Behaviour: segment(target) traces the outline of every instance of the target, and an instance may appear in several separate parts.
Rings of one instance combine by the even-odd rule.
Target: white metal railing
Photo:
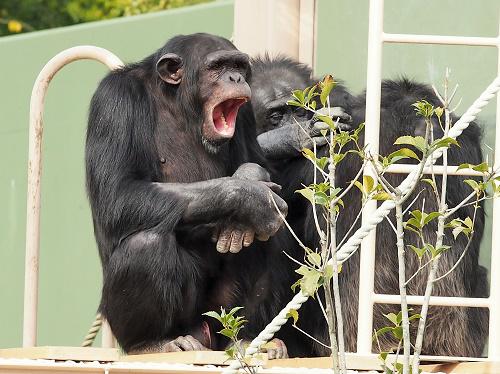
[[[378,153],[380,114],[382,47],[384,43],[408,43],[483,46],[498,47],[498,73],[500,77],[500,27],[498,37],[492,38],[426,35],[394,34],[384,33],[383,28],[384,0],[370,0],[367,75],[365,143],[369,145],[372,153]],[[361,244],[359,301],[357,353],[370,355],[372,346],[373,307],[375,303],[383,303],[400,304],[400,295],[374,294],[375,234],[375,229],[372,235],[367,236]],[[500,293],[490,291],[490,298],[443,297],[431,296],[430,305],[477,307],[488,307],[490,312],[488,358],[500,359]],[[500,284],[500,252],[492,250],[491,257],[491,270],[490,285]],[[500,99],[497,98],[495,147],[499,150],[500,144]],[[500,227],[500,202],[497,198],[493,203],[493,228]],[[396,173],[409,173],[415,169],[415,165],[398,164],[391,167],[388,171]],[[363,224],[372,216],[377,208],[375,204],[367,205],[363,212]],[[448,166],[448,174],[478,175],[471,170],[464,170],[456,171],[457,166]],[[423,296],[408,296],[408,304],[422,305]],[[498,243],[500,239],[500,230],[492,229],[492,243]],[[494,167],[500,166],[500,152],[495,152]],[[444,166],[432,166],[433,173],[439,174],[443,172]],[[365,174],[371,173],[368,169]]]
[[[104,64],[111,69],[115,69],[124,65],[119,58],[105,49],[93,46],[79,46],[63,50],[55,56],[43,67],[34,84],[31,97],[30,106],[29,140],[28,177],[26,239],[25,275],[23,334],[23,347],[31,347],[36,346],[37,336],[37,318],[39,267],[40,230],[41,185],[42,163],[43,111],[45,96],[50,82],[56,73],[66,65],[76,60],[89,59],[96,60]],[[113,347],[114,340],[108,325],[103,323],[102,346],[107,347]]]

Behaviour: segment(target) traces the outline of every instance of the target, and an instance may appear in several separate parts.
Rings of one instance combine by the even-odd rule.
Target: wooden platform
[[[93,373],[97,374],[112,373],[198,373],[202,374],[220,373],[223,367],[227,365],[228,361],[224,352],[215,351],[179,352],[135,355],[121,355],[119,349],[71,347],[60,347],[48,346],[43,347],[0,349],[0,374],[55,373],[65,372],[70,373]],[[500,362],[483,361],[479,362],[463,362],[471,359],[460,357],[427,357],[422,358],[428,361],[433,361],[437,363],[420,366],[424,372],[433,373],[440,372],[458,374],[500,374]],[[303,358],[276,360],[254,359],[253,364],[263,368],[258,372],[267,373],[306,373],[308,369],[315,369],[314,373],[331,373],[331,358],[324,358]],[[362,356],[355,354],[347,354],[347,365],[350,370],[366,371],[380,370],[380,362],[375,355]]]

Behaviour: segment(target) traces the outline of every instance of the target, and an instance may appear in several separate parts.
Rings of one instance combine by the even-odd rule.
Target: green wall
[[[33,82],[44,64],[57,53],[67,48],[84,44],[96,45],[110,50],[125,62],[137,61],[154,51],[173,35],[204,31],[227,37],[231,37],[233,21],[233,1],[224,0],[214,3],[122,19],[87,24],[16,36],[0,38],[0,348],[20,346],[22,342],[22,315],[24,272],[24,252],[29,101]],[[81,61],[65,67],[54,79],[50,86],[46,101],[43,153],[41,257],[40,262],[39,345],[79,345],[94,317],[100,295],[101,271],[93,235],[90,213],[84,189],[84,138],[89,100],[99,81],[107,73],[107,68],[97,62]]]
[[[462,98],[462,102],[456,112],[461,115],[493,80],[497,75],[497,49],[492,47],[445,46],[430,45],[384,44],[382,78],[396,78],[403,75],[441,87],[446,67],[451,68],[451,82],[460,84],[456,98]],[[367,47],[368,27],[368,0],[319,0],[318,40],[316,72],[318,76],[329,73],[345,81],[346,85],[355,93],[360,93],[366,86]],[[496,0],[483,0],[479,1],[463,0],[385,0],[384,31],[391,33],[401,33],[496,37],[498,33],[500,2]],[[485,131],[484,142],[494,148],[495,107],[497,102],[493,99],[479,115],[479,120],[484,126]],[[485,208],[490,217],[482,245],[481,262],[489,267],[491,242],[491,204]]]

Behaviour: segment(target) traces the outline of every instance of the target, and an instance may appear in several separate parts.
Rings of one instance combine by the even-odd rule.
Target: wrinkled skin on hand
[[[242,224],[235,224],[232,222],[228,225],[219,225],[213,233],[212,240],[217,243],[216,248],[221,253],[238,253],[244,247],[250,246],[256,238],[261,241],[266,241],[279,229],[280,225],[268,235],[256,233],[252,228],[243,226]],[[286,204],[276,195],[282,188],[270,180],[270,175],[268,171],[259,165],[254,163],[245,163],[239,167],[233,175],[233,178],[250,181],[248,183],[259,182],[269,188],[270,192],[269,196],[274,199],[282,215],[286,217],[287,209]]]

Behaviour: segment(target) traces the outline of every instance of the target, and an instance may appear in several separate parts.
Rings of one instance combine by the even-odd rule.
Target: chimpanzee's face
[[[200,95],[201,99],[204,104],[204,119],[202,127],[202,137],[207,141],[215,145],[219,144],[233,137],[235,130],[237,114],[240,106],[249,100],[251,96],[250,86],[247,82],[250,72],[248,57],[247,55],[237,50],[222,50],[210,53],[206,56],[199,74],[200,90]]]
[[[273,72],[276,74],[266,74],[262,76],[253,75],[252,88],[252,105],[255,114],[257,130],[257,135],[296,121],[303,121],[311,118],[313,114],[301,108],[287,105],[287,101],[291,100],[291,91],[298,89],[304,89],[309,84],[293,74],[277,74],[280,72]]]
[[[161,79],[168,84],[180,87],[178,93],[181,105],[187,106],[190,113],[194,113],[199,120],[202,116],[202,121],[193,121],[197,123],[201,122],[200,134],[202,142],[207,150],[212,153],[217,152],[221,145],[233,137],[239,108],[250,99],[251,93],[247,80],[250,75],[249,59],[247,55],[239,51],[226,39],[202,34],[198,34],[182,42],[190,47],[179,51],[179,53],[167,53],[161,56],[157,62],[157,71]]]

